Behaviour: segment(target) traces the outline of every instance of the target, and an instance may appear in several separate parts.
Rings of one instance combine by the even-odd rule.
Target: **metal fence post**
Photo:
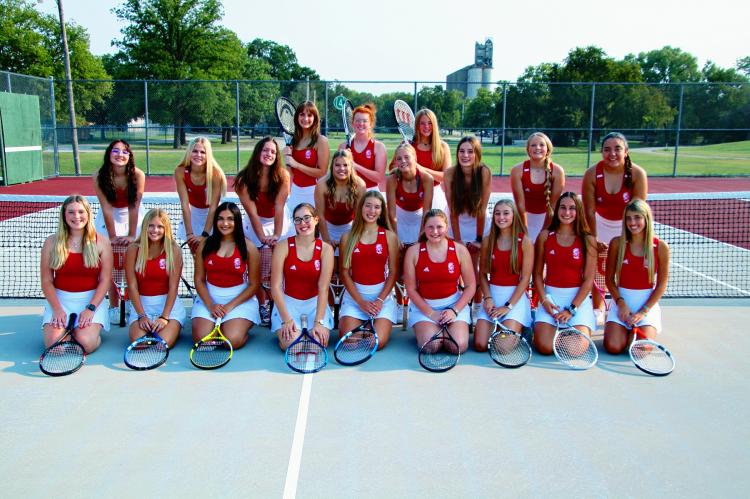
[[[684,84],[680,84],[679,105],[676,134],[674,153],[673,167],[673,171],[672,175],[673,177],[677,175],[678,152],[679,148],[681,128],[681,121],[683,109]]]
[[[504,175],[503,174],[504,162],[504,151],[506,128],[506,122],[507,100],[507,82],[503,82],[503,100],[502,119],[501,142],[500,167],[500,176]]]
[[[7,90],[8,93],[12,93],[11,75],[10,72],[6,72]]]
[[[239,172],[240,158],[240,96],[239,81],[235,80],[235,84],[236,116],[236,171]]]
[[[593,134],[594,114],[595,104],[596,82],[593,82],[592,85],[591,95],[590,114],[588,135],[587,154],[587,159],[586,163],[585,168],[588,168],[591,163],[591,152],[592,148]]]
[[[145,134],[146,156],[146,174],[149,175],[151,174],[150,167],[150,150],[149,127],[149,117],[148,94],[148,84],[147,80],[143,80],[144,88],[144,112]]]
[[[414,95],[414,112],[416,113],[418,109],[418,99],[417,86],[417,82],[415,81],[413,85],[414,89],[413,91]]]
[[[325,131],[324,133],[327,138],[329,134],[328,111],[328,90],[329,84],[326,80],[324,83],[325,90],[324,93],[324,111]]]
[[[51,110],[52,131],[53,143],[53,150],[54,166],[55,176],[60,176],[59,165],[59,156],[58,141],[57,130],[56,115],[55,102],[54,81],[54,77],[49,77],[50,106]]]
[[[306,76],[306,101],[310,101],[310,85],[309,76]]]

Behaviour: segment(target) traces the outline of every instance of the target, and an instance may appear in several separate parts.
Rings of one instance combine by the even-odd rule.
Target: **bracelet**
[[[381,301],[379,302],[384,303],[384,300],[378,296],[377,298],[376,296],[376,300]]]
[[[494,299],[490,296],[487,296],[483,298],[483,301],[492,300]]]
[[[569,306],[565,307],[566,310],[572,314],[570,315],[575,315],[577,307],[573,304],[571,303]]]
[[[644,305],[641,309],[640,312],[644,314],[648,314],[650,310],[650,308]]]
[[[143,313],[142,314],[138,314],[137,319],[139,321],[144,318],[147,317],[147,314]]]
[[[448,307],[448,309],[452,311],[456,317],[458,316],[458,312],[452,307]]]
[[[549,296],[545,296],[543,300],[540,302],[543,304],[549,301],[550,301],[550,300]]]
[[[195,235],[192,233],[188,233],[185,235],[189,237]]]
[[[165,317],[162,315],[157,318],[160,319],[161,319],[167,322],[169,322],[169,319]]]
[[[293,319],[291,318],[287,320],[282,322],[282,325],[286,325],[290,323],[291,322],[293,322]]]

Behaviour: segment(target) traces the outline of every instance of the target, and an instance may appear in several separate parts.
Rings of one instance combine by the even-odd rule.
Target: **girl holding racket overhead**
[[[588,335],[592,332],[595,325],[592,303],[589,295],[592,289],[596,264],[596,243],[594,237],[589,233],[579,196],[572,192],[564,192],[558,200],[548,229],[541,231],[536,241],[533,281],[542,305],[536,309],[533,343],[539,353],[550,356],[553,352],[553,341],[557,324],[568,324]]]
[[[414,135],[413,144],[415,148],[417,164],[421,173],[429,173],[433,178],[433,201],[430,207],[440,209],[445,211],[447,207],[447,200],[441,184],[444,173],[450,166],[451,156],[449,146],[440,137],[438,122],[434,112],[426,108],[417,112],[415,118],[416,125]]]
[[[217,208],[214,216],[212,232],[199,246],[195,260],[195,287],[198,295],[192,309],[192,338],[196,343],[211,332],[217,318],[222,319],[221,330],[235,349],[241,348],[247,341],[249,329],[260,321],[258,304],[255,294],[260,283],[259,268],[259,253],[255,246],[246,239],[243,231],[241,213],[238,206],[231,202],[223,202]]]
[[[368,191],[358,203],[352,229],[341,238],[340,275],[346,290],[341,306],[339,330],[341,336],[355,328],[371,317],[375,318],[374,323],[379,339],[378,349],[382,349],[388,342],[395,318],[396,307],[392,291],[398,276],[399,245],[397,236],[390,228],[385,200],[379,191]]]
[[[511,171],[511,185],[514,199],[519,213],[528,230],[528,235],[534,242],[540,231],[548,226],[553,214],[553,209],[565,185],[565,174],[562,167],[552,162],[551,157],[553,150],[553,146],[548,136],[541,132],[534,132],[527,138],[526,149],[529,159],[514,166]]]
[[[285,350],[302,332],[300,320],[301,315],[306,315],[309,320],[310,333],[322,346],[327,346],[331,329],[333,328],[333,317],[328,304],[328,294],[334,263],[333,248],[320,239],[318,226],[320,221],[316,210],[310,203],[302,203],[294,209],[293,216],[296,235],[278,243],[273,253],[271,280],[271,291],[275,305],[271,318],[271,330],[275,332],[279,340],[280,349]]]
[[[221,168],[214,158],[210,141],[203,137],[197,137],[189,143],[184,158],[176,168],[174,174],[176,188],[180,201],[183,223],[179,226],[178,238],[187,242],[191,250],[195,255],[198,245],[208,237],[215,215],[216,209],[226,192],[226,178]]]
[[[291,229],[290,215],[286,205],[289,192],[290,178],[289,173],[284,169],[278,145],[272,137],[265,137],[256,144],[252,154],[245,167],[237,173],[234,182],[234,188],[247,215],[243,228],[247,238],[251,240],[255,246],[267,245],[272,247],[282,238],[288,236]]]
[[[480,259],[479,285],[484,296],[483,307],[479,310],[474,340],[474,349],[481,352],[487,351],[489,338],[494,329],[494,322],[500,322],[509,329],[520,333],[523,327],[531,327],[532,321],[530,304],[526,291],[530,283],[534,260],[534,249],[532,241],[526,234],[526,229],[514,203],[509,199],[503,199],[494,204],[492,216],[492,227],[489,234],[483,240]]]
[[[406,252],[404,264],[404,279],[410,300],[409,309],[409,326],[414,328],[418,346],[425,344],[443,325],[447,325],[449,332],[458,345],[461,353],[468,349],[470,315],[468,306],[476,290],[475,270],[468,251],[465,246],[448,238],[448,217],[440,210],[429,210],[425,216],[424,232],[420,239],[420,244],[411,246]],[[463,281],[463,289],[459,290],[459,281]]]
[[[101,344],[100,332],[102,328],[109,329],[109,320],[106,308],[99,307],[109,287],[112,268],[112,254],[109,239],[98,236],[94,226],[91,207],[85,197],[74,195],[66,198],[61,206],[57,231],[46,239],[42,247],[40,271],[42,291],[47,301],[44,309],[42,323],[45,348],[51,345],[64,335],[70,313],[77,313],[77,323],[73,335],[89,354]]]
[[[434,185],[431,174],[423,171],[417,166],[417,154],[415,148],[407,143],[401,143],[394,152],[394,163],[397,169],[389,175],[386,181],[386,194],[388,202],[388,212],[390,219],[390,223],[396,232],[401,246],[414,244],[418,239],[421,231],[423,215],[429,210],[432,203]]]
[[[319,111],[312,101],[304,101],[297,106],[294,117],[295,130],[291,145],[284,148],[284,161],[291,175],[291,191],[287,203],[290,214],[298,204],[305,202],[313,205],[315,183],[327,173],[330,152],[328,139],[321,134]]]
[[[126,254],[125,267],[130,303],[130,316],[129,335],[131,343],[148,332],[157,332],[172,348],[176,342],[186,317],[185,309],[178,295],[178,288],[183,265],[182,256],[179,246],[174,240],[168,212],[160,207],[147,212],[138,241],[129,247]]]
[[[607,264],[607,287],[613,296],[604,331],[604,347],[611,354],[620,354],[628,347],[630,330],[637,325],[646,337],[653,339],[661,330],[661,312],[658,302],[666,289],[669,269],[669,248],[666,242],[657,238],[654,233],[653,216],[649,205],[641,199],[635,199],[626,206],[622,224],[622,235],[611,240]]]
[[[375,126],[375,114],[376,110],[374,104],[364,104],[354,108],[353,113],[354,136],[350,145],[345,142],[339,145],[339,151],[350,147],[356,172],[365,182],[367,190],[378,190],[378,185],[384,178],[387,159],[387,153],[384,144],[374,138],[373,130]]]
[[[323,181],[317,183],[315,187],[315,204],[316,210],[324,220],[319,227],[322,239],[333,247],[336,255],[338,254],[339,242],[344,234],[351,230],[358,201],[366,191],[365,182],[354,172],[352,156],[348,149],[335,151],[331,160],[331,170]]]

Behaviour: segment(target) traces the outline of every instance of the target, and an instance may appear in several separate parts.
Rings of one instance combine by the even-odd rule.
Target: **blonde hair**
[[[170,219],[166,210],[161,208],[155,208],[148,211],[144,217],[138,241],[139,250],[136,258],[135,271],[141,275],[145,272],[148,256],[148,250],[150,242],[148,235],[148,226],[151,221],[157,218],[161,221],[164,226],[164,234],[162,242],[166,258],[167,269],[168,273],[172,273],[174,269],[174,239]]]
[[[427,237],[424,231],[424,227],[426,224],[428,219],[435,217],[442,219],[448,229],[449,223],[448,217],[444,211],[436,208],[432,208],[424,214],[422,221],[422,229],[419,237],[418,242],[422,243],[427,241]]]
[[[87,221],[83,231],[82,240],[82,250],[84,266],[87,268],[93,268],[99,265],[100,258],[96,242],[96,232],[90,204],[85,197],[78,195],[71,195],[64,200],[60,209],[58,224],[50,259],[50,267],[54,270],[58,270],[63,267],[69,255],[68,242],[70,231],[65,218],[65,213],[68,206],[73,203],[78,203],[82,205],[87,214]]]
[[[527,154],[528,154],[531,140],[538,137],[544,141],[547,149],[547,153],[544,158],[543,162],[545,173],[544,193],[546,201],[547,213],[549,217],[552,217],[554,211],[550,201],[552,185],[552,180],[553,174],[551,157],[553,150],[553,144],[547,135],[542,132],[534,132],[527,138],[526,147]]]
[[[632,243],[632,235],[627,226],[626,218],[628,211],[643,216],[645,222],[643,247],[644,259],[648,271],[649,283],[653,284],[655,276],[655,265],[656,257],[653,246],[654,232],[653,216],[650,207],[646,201],[636,198],[627,205],[623,214],[622,229],[617,257],[615,276],[615,282],[619,284],[622,267],[627,243]]]
[[[225,196],[226,192],[227,182],[226,177],[222,169],[214,157],[210,140],[205,137],[196,137],[189,143],[184,157],[178,166],[188,168],[191,164],[191,155],[196,145],[200,144],[204,146],[206,154],[206,189],[207,201],[210,206],[211,200],[214,173],[217,172],[220,174],[221,187],[220,198]]]
[[[391,174],[395,174],[399,180],[401,176],[400,170],[395,163],[398,152],[402,149],[409,151],[415,164],[416,169],[416,151],[415,147],[411,144],[407,142],[402,142],[395,148],[393,156],[391,162],[394,168]]]
[[[513,221],[511,225],[511,253],[510,257],[511,269],[514,274],[520,274],[520,268],[518,254],[518,239],[523,237],[526,234],[527,230],[520,216],[516,205],[512,199],[501,199],[493,205],[492,216],[492,222],[485,254],[482,255],[480,268],[484,274],[489,274],[491,270],[491,256],[501,232],[500,229],[494,221],[494,212],[498,206],[507,206],[512,210],[513,216]]]
[[[444,151],[439,131],[437,118],[435,114],[431,109],[423,108],[415,115],[415,127],[414,140],[417,145],[422,137],[419,127],[419,121],[422,116],[426,116],[430,120],[432,127],[432,133],[430,138],[430,142],[433,166],[437,168],[443,165],[445,160]]]
[[[335,208],[336,182],[333,171],[335,160],[339,158],[344,158],[349,168],[349,175],[346,184],[346,205],[348,209],[352,209],[356,206],[358,193],[357,182],[358,176],[353,166],[353,157],[349,149],[338,150],[331,155],[330,167],[325,180],[325,184],[327,189],[326,202],[327,207]]]
[[[364,231],[365,227],[365,223],[362,212],[365,201],[370,198],[377,198],[381,203],[381,213],[376,222],[378,226],[386,230],[391,230],[390,220],[388,216],[387,203],[381,192],[376,190],[366,191],[358,203],[355,216],[344,253],[344,257],[343,266],[347,268],[351,265],[351,260],[352,254]]]

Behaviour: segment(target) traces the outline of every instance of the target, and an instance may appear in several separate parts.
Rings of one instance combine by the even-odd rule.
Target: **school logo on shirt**
[[[212,258],[209,258],[207,262],[207,265],[213,265],[213,261]]]
[[[290,270],[297,270],[296,268],[296,264],[295,266],[294,264],[290,266]]]
[[[402,201],[404,201],[404,197],[403,196],[399,196],[399,200]]]
[[[529,192],[531,191],[530,188],[527,187],[525,188],[524,189],[525,192]]]
[[[628,192],[624,192],[622,197],[624,202],[629,202],[630,198],[630,194]]]
[[[159,267],[161,270],[165,270],[166,268],[166,260],[163,258],[162,257],[159,261]]]
[[[353,253],[360,253],[360,252],[359,248],[355,248],[353,251]]]
[[[448,265],[448,272],[452,274],[455,271],[455,267],[453,262],[449,262]]]
[[[629,262],[627,258],[626,258],[624,259],[623,260],[623,265],[625,265],[629,264]]]
[[[424,198],[424,194],[423,192],[419,192],[419,198],[422,199]]]
[[[573,258],[573,259],[577,260],[580,259],[580,252],[579,248],[573,248],[572,254]]]
[[[423,272],[425,273],[429,273],[429,267],[424,267]]]
[[[598,196],[600,197],[595,198],[597,199],[597,202],[602,203],[603,201],[602,197]]]
[[[241,265],[241,261],[239,257],[238,257],[234,259],[233,263],[236,270],[239,270]]]
[[[308,150],[305,151],[305,157],[306,159],[310,159],[311,157],[312,151],[308,149]]]
[[[549,255],[555,255],[555,251],[553,248],[549,253]]]
[[[372,151],[370,150],[366,150],[365,152],[365,156],[367,159],[371,159],[372,157]]]
[[[320,271],[321,266],[320,262],[321,261],[316,259],[314,262],[314,266],[316,271]]]
[[[382,254],[383,248],[382,249],[382,244],[378,243],[375,248],[376,252],[378,255]]]

